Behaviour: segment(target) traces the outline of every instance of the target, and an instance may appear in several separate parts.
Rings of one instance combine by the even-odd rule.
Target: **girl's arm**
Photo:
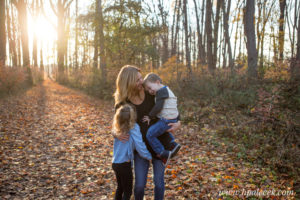
[[[148,160],[151,160],[152,158],[152,157],[145,144],[142,138],[142,134],[141,134],[139,126],[136,124],[134,128],[131,131],[131,136],[133,140],[135,150],[136,149],[140,156]]]

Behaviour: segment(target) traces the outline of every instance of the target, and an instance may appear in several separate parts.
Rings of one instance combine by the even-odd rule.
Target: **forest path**
[[[111,168],[111,162],[113,139],[109,132],[113,114],[113,103],[92,98],[80,92],[62,86],[50,80],[45,80],[42,84],[34,87],[25,93],[14,97],[10,97],[0,100],[0,199],[112,199],[116,187],[114,174]],[[246,198],[246,191],[265,190],[288,190],[293,183],[280,179],[270,169],[259,167],[243,161],[234,159],[232,155],[226,152],[226,148],[217,148],[209,142],[214,135],[214,131],[210,130],[206,127],[201,129],[196,126],[188,126],[183,125],[181,130],[174,135],[183,147],[176,159],[172,161],[165,171],[166,192],[165,199],[225,199],[226,196],[230,199]],[[153,199],[153,184],[151,174],[149,172],[146,193],[146,199]],[[223,196],[219,195],[222,189],[232,193]],[[274,199],[288,199],[286,195]]]

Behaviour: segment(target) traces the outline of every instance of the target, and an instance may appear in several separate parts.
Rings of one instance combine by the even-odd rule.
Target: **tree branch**
[[[43,1],[41,1],[41,3],[40,8],[43,15],[48,22],[57,30],[57,26],[52,22],[50,18],[49,19],[45,13]]]
[[[53,4],[52,0],[48,1],[50,2],[50,5],[55,15],[58,16],[58,13]]]
[[[66,6],[65,8],[64,6],[64,9],[68,9],[73,1],[74,0],[70,0]],[[64,5],[66,1],[67,2],[66,0],[64,3]]]

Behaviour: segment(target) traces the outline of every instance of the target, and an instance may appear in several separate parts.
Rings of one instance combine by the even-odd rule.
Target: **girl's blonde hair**
[[[121,135],[126,134],[133,128],[136,121],[136,114],[135,110],[132,106],[128,104],[124,104],[119,107],[116,112],[113,119],[113,124],[112,129],[113,127],[113,132],[117,135]]]
[[[114,94],[115,101],[115,105],[117,105],[122,102],[125,102],[127,98],[130,98],[136,95],[136,89],[137,75],[140,71],[140,69],[138,67],[130,65],[126,65],[121,68],[121,69],[116,80],[116,90]]]

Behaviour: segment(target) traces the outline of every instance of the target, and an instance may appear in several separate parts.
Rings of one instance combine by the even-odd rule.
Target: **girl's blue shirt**
[[[136,149],[140,156],[151,161],[152,157],[145,144],[142,138],[142,134],[141,134],[139,125],[136,122],[134,126],[129,132],[129,136],[130,134],[129,140],[125,142],[125,143],[116,138],[114,139],[114,143],[113,158],[112,162],[115,163],[122,163],[130,161],[132,161],[134,157],[134,149],[135,151]]]

